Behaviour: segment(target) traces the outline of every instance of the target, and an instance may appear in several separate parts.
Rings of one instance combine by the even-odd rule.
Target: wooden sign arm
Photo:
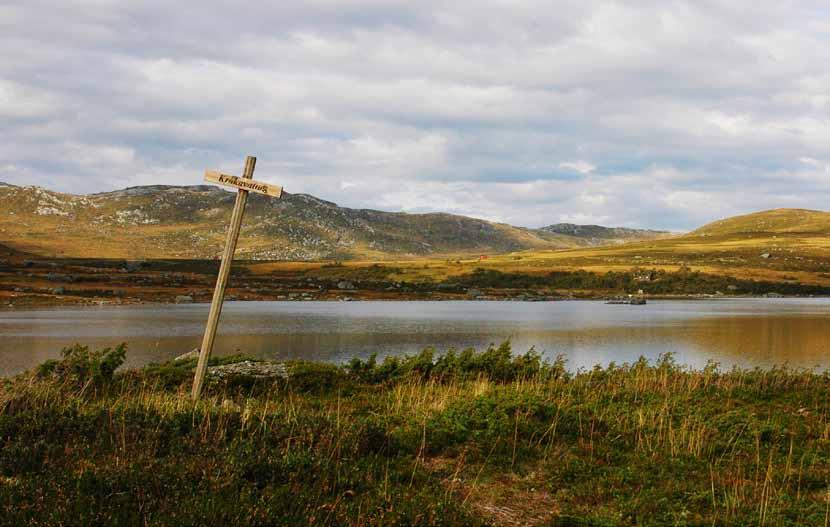
[[[200,397],[209,360],[214,343],[219,320],[221,313],[228,279],[232,262],[237,244],[249,192],[239,188],[228,231],[224,253],[222,259],[209,314],[206,329],[201,346],[192,389],[192,397],[195,401]],[[256,162],[256,158],[252,156],[247,156],[243,178],[249,179],[253,177]]]

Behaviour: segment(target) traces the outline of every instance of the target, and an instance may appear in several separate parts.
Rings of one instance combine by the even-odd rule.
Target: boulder
[[[51,293],[53,295],[64,295],[65,293],[65,288],[62,287],[52,288]]]
[[[338,282],[337,287],[342,290],[351,290],[355,289],[355,287],[353,283],[349,281],[343,280]]]
[[[198,359],[200,352],[200,348],[196,348],[188,352],[178,356],[173,361],[182,361],[194,359]]]
[[[175,303],[178,304],[189,304],[194,303],[194,299],[192,296],[186,295],[179,295],[175,297]]]
[[[136,261],[127,261],[124,268],[127,272],[132,273],[140,271],[144,266],[144,262]]]
[[[257,379],[275,379],[279,378],[286,379],[289,377],[289,371],[285,364],[273,362],[258,362],[247,360],[241,362],[217,366],[208,368],[208,376],[217,379],[222,379],[234,376],[242,376],[251,377]]]

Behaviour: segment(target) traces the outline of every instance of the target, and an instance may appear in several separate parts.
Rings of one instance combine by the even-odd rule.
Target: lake
[[[646,306],[609,305],[596,301],[524,302],[227,302],[215,347],[216,355],[240,352],[260,358],[321,360],[342,363],[354,357],[415,353],[430,345],[440,351],[473,347],[481,349],[509,338],[516,352],[524,352],[532,346],[552,358],[562,353],[571,369],[634,361],[641,355],[651,359],[672,351],[680,363],[702,368],[710,359],[727,366],[767,367],[786,363],[792,366],[830,368],[830,299],[714,299],[650,301]],[[16,374],[51,358],[57,358],[61,348],[77,342],[95,347],[113,346],[123,341],[128,342],[128,367],[167,360],[199,346],[209,306],[200,304],[82,307],[8,311],[0,312],[0,375]]]

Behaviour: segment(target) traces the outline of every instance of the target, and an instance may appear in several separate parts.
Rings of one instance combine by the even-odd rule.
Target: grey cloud
[[[461,3],[364,0],[256,2],[131,2],[111,0],[64,2],[31,1],[0,5],[0,179],[19,184],[43,184],[63,191],[90,192],[143,183],[198,183],[205,167],[239,172],[245,153],[258,154],[258,177],[346,205],[412,211],[441,210],[534,226],[560,221],[587,221],[645,227],[688,229],[721,216],[776,206],[822,207],[830,195],[826,160],[830,160],[830,80],[822,67],[830,53],[830,16],[819,1],[758,4],[747,0],[502,2]]]

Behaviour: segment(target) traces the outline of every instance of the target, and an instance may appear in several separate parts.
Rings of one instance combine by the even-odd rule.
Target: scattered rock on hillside
[[[176,296],[175,301],[176,304],[189,304],[194,303],[194,299],[192,296],[186,295],[178,295],[180,296]]]

